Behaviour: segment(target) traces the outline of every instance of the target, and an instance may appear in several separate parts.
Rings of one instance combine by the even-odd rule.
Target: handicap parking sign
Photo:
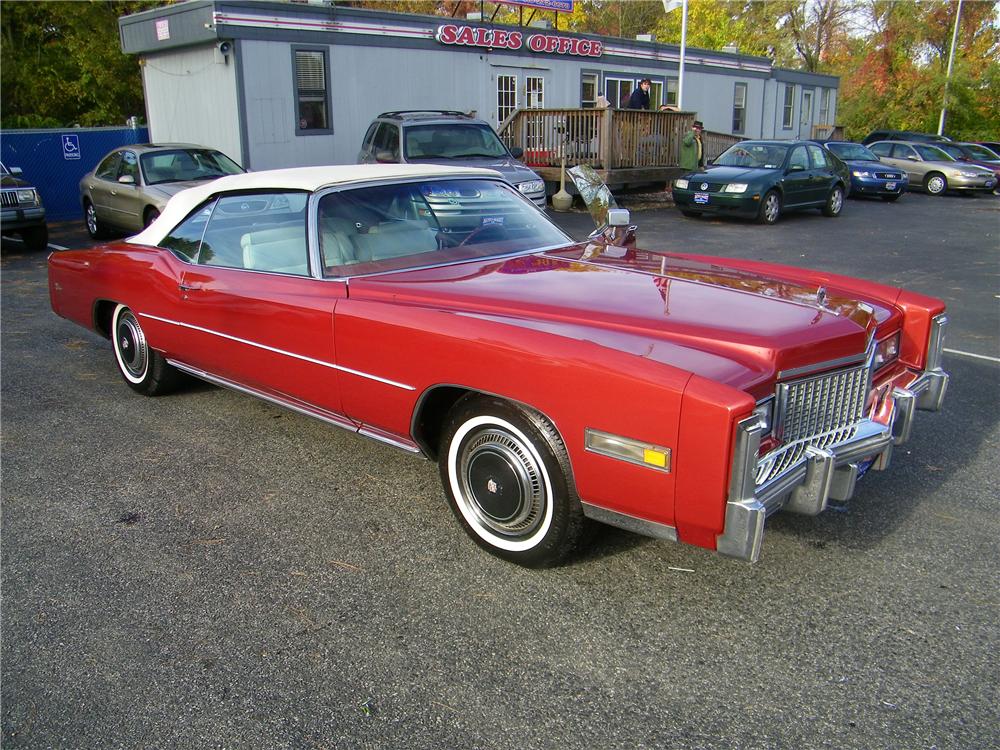
[[[81,159],[79,143],[79,136],[74,134],[64,134],[61,138],[64,159]]]

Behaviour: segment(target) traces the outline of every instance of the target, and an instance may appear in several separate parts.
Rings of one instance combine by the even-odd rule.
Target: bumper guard
[[[717,549],[720,554],[752,562],[759,559],[766,517],[781,509],[814,516],[826,509],[829,500],[846,501],[853,495],[861,461],[873,458],[872,469],[881,470],[888,468],[894,446],[904,444],[910,437],[916,409],[935,411],[940,409],[948,385],[948,374],[937,367],[925,372],[906,389],[895,388],[891,396],[893,403],[889,424],[883,424],[866,418],[858,423],[850,438],[825,448],[809,446],[800,460],[783,472],[761,485],[756,485],[756,472],[762,429],[758,417],[754,416],[738,422],[731,478],[723,533],[717,536]]]

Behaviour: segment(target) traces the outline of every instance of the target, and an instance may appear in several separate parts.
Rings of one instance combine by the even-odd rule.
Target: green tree
[[[128,116],[144,114],[141,76],[137,57],[124,55],[120,49],[117,20],[118,16],[165,4],[142,0],[135,2],[4,2],[0,14],[0,85],[3,91],[3,105],[0,117],[1,127],[59,127],[77,124],[90,126],[97,125],[122,124]]]

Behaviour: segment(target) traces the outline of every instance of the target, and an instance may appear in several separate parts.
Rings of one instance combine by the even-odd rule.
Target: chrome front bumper
[[[809,446],[800,459],[786,470],[760,485],[756,484],[758,458],[762,428],[757,416],[738,422],[724,532],[717,536],[717,551],[724,555],[753,562],[759,558],[766,517],[781,509],[814,516],[826,509],[829,500],[843,501],[852,497],[862,460],[873,459],[872,468],[882,470],[888,468],[893,447],[905,443],[910,437],[916,409],[935,411],[940,409],[948,385],[948,374],[937,367],[925,372],[905,389],[897,388],[891,393],[892,404],[888,425],[867,418],[858,423],[849,438],[824,448]]]

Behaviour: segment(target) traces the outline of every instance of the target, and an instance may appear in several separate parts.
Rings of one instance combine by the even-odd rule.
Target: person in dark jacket
[[[644,110],[648,110],[650,101],[649,92],[651,85],[650,79],[642,79],[637,87],[631,94],[628,101],[627,109]]]

